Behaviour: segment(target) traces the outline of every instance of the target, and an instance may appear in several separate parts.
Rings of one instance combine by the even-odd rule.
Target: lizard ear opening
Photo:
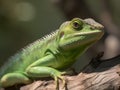
[[[64,36],[64,31],[63,31],[61,32],[60,33],[60,38]]]
[[[65,34],[64,31],[61,31],[60,33],[59,31],[56,39],[56,41],[60,42],[59,41],[64,35]]]

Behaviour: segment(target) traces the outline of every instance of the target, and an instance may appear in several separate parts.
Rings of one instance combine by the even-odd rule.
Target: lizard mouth
[[[84,32],[72,34],[67,36],[67,38],[69,38],[73,37],[74,39],[70,41],[68,41],[69,43],[64,44],[62,47],[67,50],[67,49],[71,49],[75,47],[75,48],[80,46],[94,43],[97,41],[103,36],[104,32],[101,30],[96,31]]]
[[[85,35],[98,34],[102,34],[104,32],[101,30],[97,30],[99,31],[94,31],[86,32],[76,33],[72,35],[75,36]]]
[[[72,37],[76,37],[85,36],[96,35],[95,39],[96,38],[97,40],[97,38],[101,38],[103,36],[104,32],[103,30],[98,30],[96,31],[84,32],[76,33],[68,35],[67,38]]]

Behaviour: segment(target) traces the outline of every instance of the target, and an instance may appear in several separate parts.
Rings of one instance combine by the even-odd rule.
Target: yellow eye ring
[[[81,30],[83,26],[83,22],[79,19],[73,19],[72,22],[72,27],[77,30]]]

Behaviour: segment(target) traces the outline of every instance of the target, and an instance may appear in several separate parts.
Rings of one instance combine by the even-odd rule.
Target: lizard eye
[[[80,30],[82,29],[82,25],[83,25],[82,21],[73,21],[72,24],[73,28],[79,31]]]

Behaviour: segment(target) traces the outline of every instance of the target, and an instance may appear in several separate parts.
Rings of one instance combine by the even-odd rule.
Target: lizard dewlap
[[[38,77],[49,77],[49,76],[53,77],[56,83],[56,88],[58,88],[58,79],[61,79],[65,85],[65,81],[62,76],[63,71],[67,69],[71,66],[72,66],[74,62],[75,62],[77,57],[84,53],[87,49],[102,37],[104,32],[102,31],[103,26],[92,19],[87,19],[83,20],[79,18],[75,18],[70,21],[67,21],[62,24],[59,29],[52,33],[36,41],[22,49],[22,50],[10,58],[7,63],[6,63],[1,67],[0,72],[0,87],[8,87],[17,84],[21,83],[23,84],[27,84],[32,82],[31,78],[33,79]]]

